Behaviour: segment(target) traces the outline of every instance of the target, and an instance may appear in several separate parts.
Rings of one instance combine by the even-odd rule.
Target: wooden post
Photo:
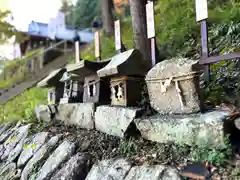
[[[152,1],[148,1],[148,2],[146,6],[147,25],[147,35],[149,40],[150,38],[151,44],[151,53],[152,61],[152,65],[153,67],[156,63],[156,55],[155,38],[155,30],[154,13],[154,5]]]
[[[120,24],[120,20],[116,20],[118,21],[115,21],[115,48],[117,52],[117,53],[121,53],[122,51],[121,36]]]
[[[30,72],[34,72],[34,67],[35,69],[34,64],[34,59],[31,59],[30,62]]]
[[[44,60],[44,48],[43,48],[41,53],[42,55],[41,54],[39,62],[40,64],[40,69],[42,69],[44,65],[43,66]]]
[[[64,53],[66,56],[67,52],[67,41],[65,41],[64,44]]]
[[[100,42],[99,31],[96,31],[95,34],[95,56],[98,62],[99,61],[101,60],[100,51]]]
[[[201,59],[205,59],[209,56],[208,47],[208,26],[207,28],[208,11],[207,0],[195,0],[196,10],[196,18],[197,22],[200,22],[201,28],[201,44],[202,48],[201,55],[202,56]],[[204,78],[206,83],[208,84],[210,81],[210,68],[209,64],[206,64],[204,67]]]
[[[76,59],[76,63],[80,62],[80,58],[79,45],[79,41],[76,41],[75,44],[75,51],[76,55],[75,53]]]

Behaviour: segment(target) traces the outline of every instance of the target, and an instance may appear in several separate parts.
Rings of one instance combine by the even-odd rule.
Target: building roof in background
[[[72,41],[76,36],[76,32],[80,38],[81,42],[85,43],[89,43],[93,41],[94,39],[94,34],[89,30],[91,29],[74,29],[68,26],[65,28],[60,29],[56,32],[55,37],[56,39]],[[45,37],[51,39],[48,32],[48,27],[49,25],[45,23],[42,23],[33,21],[29,24],[28,31],[26,32],[22,32],[29,35],[36,36]]]

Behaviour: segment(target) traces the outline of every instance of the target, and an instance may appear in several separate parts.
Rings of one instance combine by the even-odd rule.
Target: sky
[[[18,30],[27,31],[29,23],[34,20],[39,22],[48,23],[49,19],[52,18],[56,17],[56,15],[58,11],[61,6],[61,0],[0,0],[0,9],[3,10],[9,10],[13,13],[14,20],[13,24]],[[13,53],[15,49],[11,44],[7,45],[0,45],[0,54],[10,59],[13,59]]]
[[[14,25],[20,30],[27,30],[28,26],[28,25],[32,20],[45,23],[48,23],[49,19],[56,16],[57,12],[61,6],[61,0],[8,0],[8,7],[12,13],[14,17]],[[0,0],[0,1],[4,1],[5,0]]]

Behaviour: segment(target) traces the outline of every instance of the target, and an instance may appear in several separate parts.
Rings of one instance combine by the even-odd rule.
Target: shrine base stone
[[[125,133],[129,126],[133,121],[140,111],[138,108],[131,108],[112,106],[100,106],[98,107],[97,107],[95,115],[95,126],[96,130],[106,133],[110,135],[121,137],[124,137],[124,133]]]
[[[69,125],[75,125],[81,128],[89,129],[93,129],[94,127],[94,118],[95,104],[93,103],[72,103],[70,104],[60,104],[58,107],[58,112],[56,116],[56,119],[64,122],[64,124]]]
[[[213,148],[220,147],[225,147],[224,141],[225,137],[224,131],[225,127],[224,126],[224,122],[229,114],[228,112],[218,111],[215,111],[202,114],[197,114],[185,116],[168,116],[158,115],[151,117],[136,119],[135,122],[136,126],[140,132],[143,138],[161,143],[175,142],[179,144],[196,145],[206,146],[210,148],[213,147]]]
[[[50,114],[48,105],[39,105],[39,106],[35,108],[35,112],[36,116],[39,121],[50,122],[51,122],[51,112]]]

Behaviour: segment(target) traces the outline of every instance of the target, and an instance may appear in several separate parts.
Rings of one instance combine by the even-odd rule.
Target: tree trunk
[[[150,42],[147,37],[147,31],[146,12],[146,6],[147,0],[129,0],[131,13],[132,19],[132,23],[134,35],[135,48],[139,50],[142,54],[147,66],[150,68],[151,66],[151,59]]]
[[[107,36],[108,37],[113,35],[114,33],[114,26],[112,10],[112,0],[101,0],[101,9],[103,22],[103,26],[105,34],[105,36]]]

